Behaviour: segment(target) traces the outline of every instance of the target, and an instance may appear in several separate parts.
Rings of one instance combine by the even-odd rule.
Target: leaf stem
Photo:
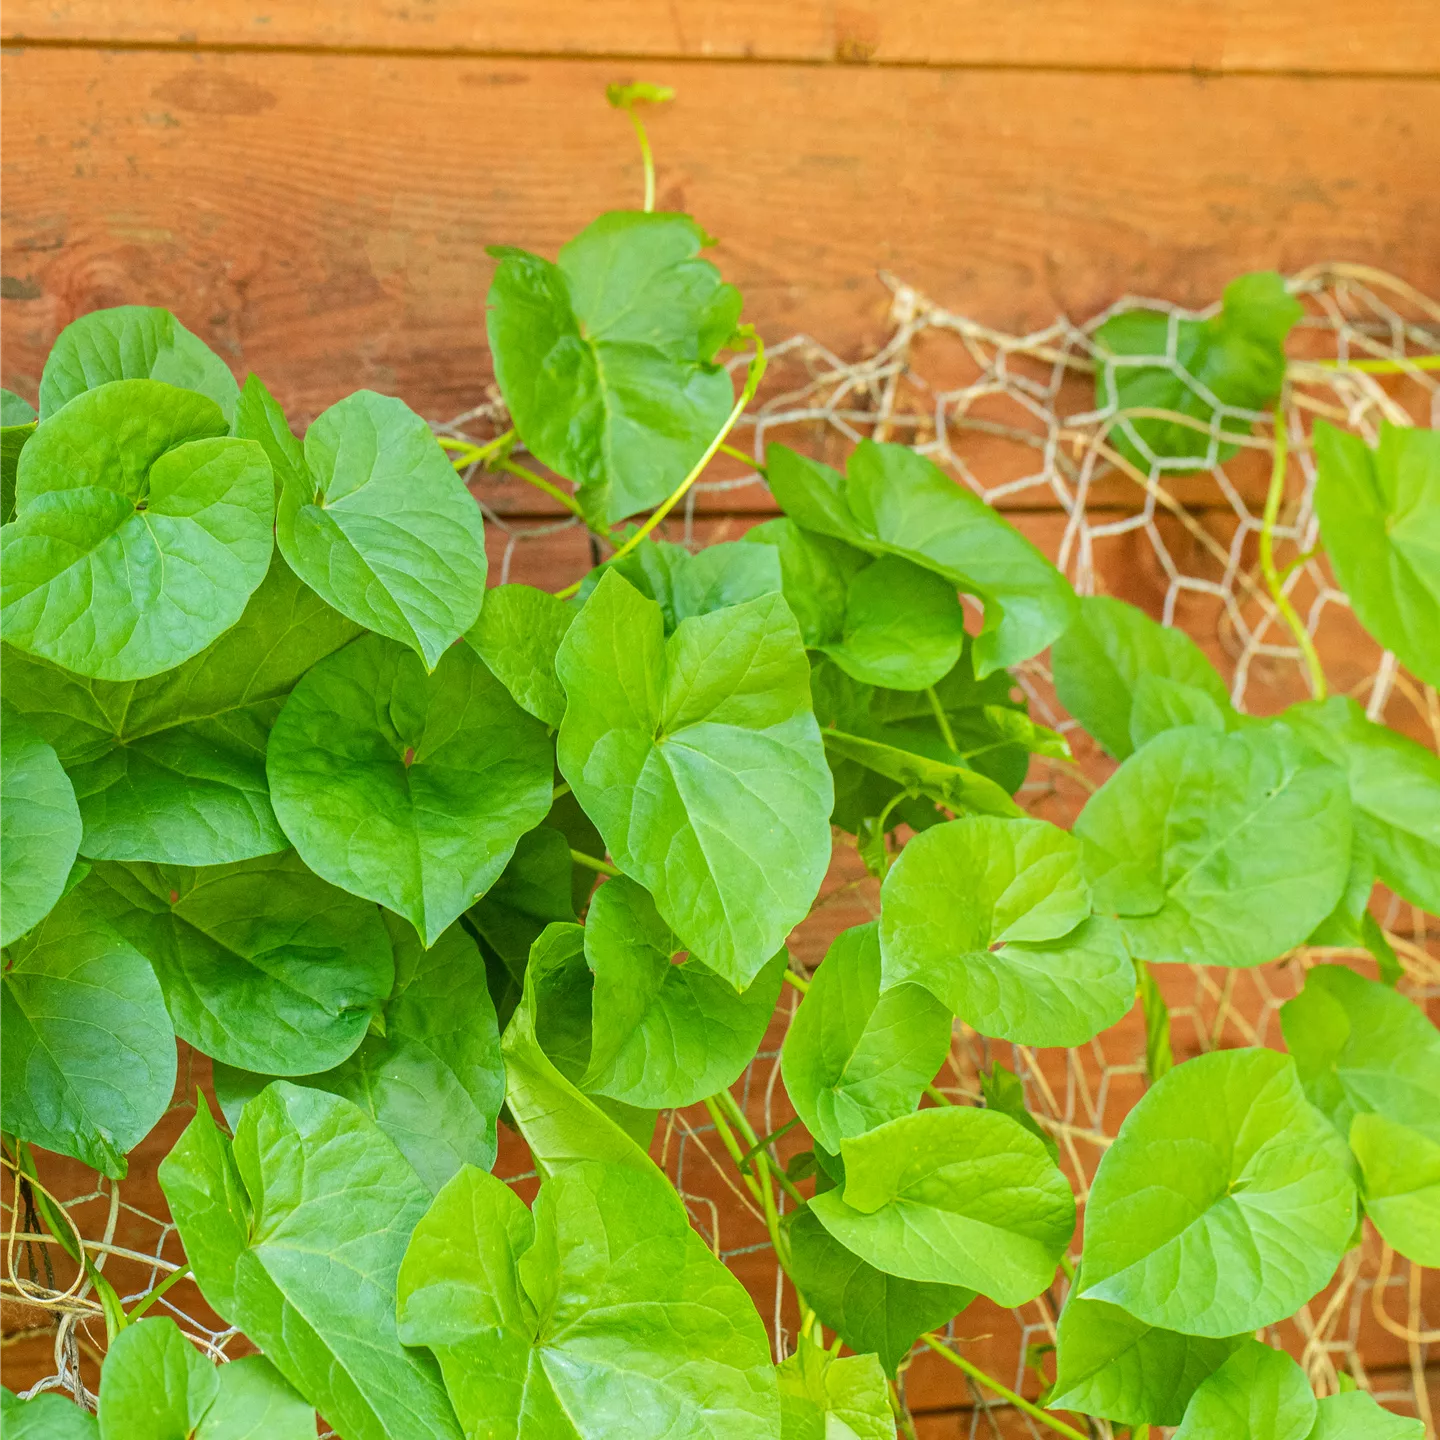
[[[956,1366],[973,1379],[1033,1419],[1071,1440],[1089,1440],[1085,1434],[1057,1418],[994,1379],[945,1343],[933,1333],[925,1333],[920,1338],[927,1346]]]
[[[134,1322],[157,1300],[161,1297],[173,1286],[191,1273],[191,1267],[188,1261],[164,1278],[150,1293],[128,1312],[128,1321]]]
[[[1325,699],[1327,691],[1324,673],[1313,641],[1283,588],[1283,581],[1276,568],[1274,558],[1274,531],[1283,497],[1288,456],[1288,432],[1285,411],[1285,394],[1282,390],[1274,412],[1274,457],[1259,539],[1261,570],[1274,603],[1296,640],[1304,660],[1313,697],[1317,700]]]
[[[1430,371],[1440,369],[1440,354],[1430,354],[1396,359],[1377,358],[1353,360],[1321,360],[1315,363],[1326,369],[1352,370],[1370,374],[1388,375],[1401,374],[1414,370]]]
[[[613,878],[621,876],[622,872],[612,864],[604,860],[589,855],[571,847],[570,854],[573,862],[589,869]]]
[[[752,325],[740,326],[737,333],[754,342],[755,354],[750,363],[741,395],[721,429],[689,473],[671,494],[609,559],[613,562],[623,557],[635,549],[682,499],[699,477],[754,396],[766,367],[765,346]],[[556,593],[558,598],[567,599],[579,591],[581,582],[577,581]]]
[[[722,443],[718,448],[718,452],[749,465],[760,473],[764,474],[764,466],[751,455],[727,443]]]
[[[888,1386],[891,1408],[898,1425],[906,1440],[918,1440],[913,1420],[900,1397],[897,1383],[890,1379]]]
[[[925,1084],[924,1093],[939,1104],[946,1106],[953,1106],[957,1103],[932,1083]]]
[[[504,456],[494,460],[489,468],[502,471],[525,481],[563,505],[571,513],[584,521],[585,516],[577,500],[553,482]]]
[[[494,454],[505,451],[518,439],[517,432],[512,428],[482,445],[478,445],[458,437],[438,436],[437,440],[441,447],[458,451],[456,455],[446,455],[457,470],[466,468],[475,463],[483,464]]]
[[[803,995],[808,991],[810,984],[808,980],[787,968],[782,975],[784,982],[789,984]]]
[[[926,688],[925,692],[943,741],[953,753],[961,754],[946,713],[933,686]]]

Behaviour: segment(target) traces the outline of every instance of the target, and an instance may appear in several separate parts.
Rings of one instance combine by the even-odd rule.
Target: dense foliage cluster
[[[167,1319],[129,1317],[112,1293],[98,1421],[63,1398],[3,1399],[7,1435],[312,1437],[315,1410],[346,1440],[655,1436],[726,1440],[895,1435],[890,1380],[915,1343],[981,1295],[1019,1306],[1067,1270],[1077,1205],[1051,1139],[998,1065],[981,1106],[949,1104],[933,1087],[957,1020],[985,1036],[1035,1046],[1079,1046],[1145,1002],[1152,1083],[1098,1167],[1046,1404],[1128,1426],[1179,1425],[1184,1440],[1401,1440],[1420,1431],[1356,1391],[1317,1400],[1295,1361],[1252,1338],[1324,1288],[1366,1217],[1400,1254],[1440,1265],[1440,1034],[1394,986],[1400,968],[1367,906],[1375,883],[1440,914],[1440,759],[1337,697],[1245,716],[1196,644],[1115,599],[1083,597],[1000,515],[910,449],[864,440],[840,472],[777,444],[764,462],[782,517],[695,554],[625,522],[671,504],[721,442],[739,409],[720,352],[752,343],[688,216],[616,211],[547,259],[503,250],[488,308],[495,369],[517,432],[508,438],[550,469],[611,557],[561,597],[518,584],[488,589],[481,515],[428,426],[399,400],[362,390],[326,410],[299,441],[258,377],[238,388],[224,364],[167,312],[129,307],[87,315],[62,333],[45,366],[37,413],[5,396],[3,567],[3,1129],[14,1166],[31,1174],[37,1145],[116,1177],[172,1099],[178,1037],[213,1059],[219,1118],[203,1102],[160,1176],[202,1294],[264,1354],[214,1369]],[[1321,424],[1315,437],[1323,543],[1362,623],[1419,678],[1440,684],[1440,444],[1432,431],[1387,427],[1377,446]],[[1214,404],[1259,408],[1275,399],[1298,306],[1274,275],[1236,281],[1216,318],[1184,323],[1178,349],[1200,390],[1132,359],[1154,351],[1154,316],[1132,311],[1104,327],[1099,399],[1147,413],[1116,432],[1121,449],[1200,463],[1231,442]],[[764,1212],[805,1321],[796,1351],[776,1366],[756,1306],[698,1235],[647,1147],[660,1109],[705,1101]],[[1319,965],[1282,1015],[1286,1050],[1220,1050],[1172,1067],[1151,966],[1257,966],[1308,942],[1371,948],[1382,980]],[[1050,649],[1059,699],[1118,764],[1069,831],[1025,815],[1013,798],[1033,755],[1065,755],[1065,740],[1030,718],[1006,670]],[[784,947],[818,895],[838,829],[883,882],[880,920],[843,933],[807,984]],[[806,991],[783,1042],[784,1090],[813,1144],[785,1168],[730,1098],[790,983]],[[491,1172],[500,1117],[526,1139],[543,1183],[531,1208]]]

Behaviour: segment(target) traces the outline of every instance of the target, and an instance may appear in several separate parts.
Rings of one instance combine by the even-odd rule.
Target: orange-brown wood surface
[[[615,62],[302,53],[189,53],[24,47],[4,55],[4,383],[31,392],[49,342],[76,313],[125,300],[169,304],[237,366],[260,371],[302,420],[358,384],[396,392],[432,416],[473,405],[488,377],[482,312],[493,242],[552,252],[599,210],[637,202],[640,170],[627,125],[604,105],[603,84],[634,72]],[[662,206],[689,209],[720,237],[715,258],[746,294],[749,315],[773,338],[804,329],[844,354],[879,336],[889,296],[874,276],[885,267],[951,306],[1003,327],[1046,322],[1062,309],[1082,315],[1136,290],[1203,304],[1241,269],[1342,257],[1391,268],[1422,287],[1440,288],[1440,81],[729,64],[673,62],[643,72],[676,83],[681,99],[653,119]]]
[[[379,4],[340,0],[297,0],[279,4],[236,0],[8,0],[3,23],[7,36],[186,44],[302,46],[499,53],[723,58],[752,61],[865,62],[884,64],[982,64],[1290,71],[1303,70],[1418,74],[1440,70],[1440,35],[1432,0],[1389,0],[1369,5],[1348,0],[995,0],[680,0],[386,0]]]

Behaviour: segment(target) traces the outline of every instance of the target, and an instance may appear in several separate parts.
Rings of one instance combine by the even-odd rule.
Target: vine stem
[[[929,1348],[959,1368],[971,1378],[1037,1421],[1070,1440],[1090,1440],[1085,1434],[1057,1418],[994,1379],[945,1343],[933,1333],[925,1333],[920,1338]]]
[[[754,326],[740,326],[736,336],[754,341],[755,353],[749,365],[741,395],[720,430],[692,469],[672,493],[629,538],[610,557],[611,561],[619,560],[635,549],[685,496],[716,453],[754,396],[766,369],[765,347]],[[567,599],[579,592],[581,582],[577,581],[556,593],[558,598]]]
[[[959,749],[947,715],[933,686],[930,686],[925,692],[943,741],[952,752],[959,754]]]
[[[1285,410],[1286,395],[1283,391],[1275,408],[1274,433],[1274,456],[1259,538],[1261,570],[1274,603],[1296,640],[1304,660],[1313,697],[1317,700],[1326,699],[1327,687],[1323,670],[1313,641],[1283,588],[1283,581],[1275,566],[1274,553],[1274,531],[1283,497],[1288,457],[1288,429]]]
[[[604,860],[589,855],[571,847],[570,854],[573,862],[580,865],[612,878],[620,877],[622,872],[612,864]]]
[[[1440,354],[1430,354],[1397,359],[1321,360],[1315,363],[1327,369],[1350,370],[1371,374],[1390,375],[1407,373],[1413,370],[1431,371],[1440,369]]]
[[[569,512],[582,520],[586,518],[578,501],[553,482],[506,457],[494,459],[489,468],[499,470],[521,479],[562,504]]]
[[[516,431],[512,428],[482,445],[478,445],[458,437],[442,436],[437,437],[438,442],[445,450],[456,450],[457,454],[447,456],[456,469],[463,469],[473,464],[486,462],[490,456],[503,451],[518,439]]]

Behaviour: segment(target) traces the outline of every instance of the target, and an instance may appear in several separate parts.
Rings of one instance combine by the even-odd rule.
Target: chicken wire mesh
[[[1307,312],[1292,336],[1287,383],[1275,416],[1225,407],[1178,359],[1180,321],[1212,315],[1130,297],[1080,325],[1063,318],[1030,334],[1006,334],[947,310],[890,276],[890,333],[869,355],[847,362],[804,335],[771,348],[771,381],[742,427],[757,458],[772,437],[832,460],[863,436],[905,443],[936,461],[1031,533],[1082,593],[1121,593],[1191,633],[1228,677],[1236,706],[1264,713],[1307,694],[1303,650],[1260,570],[1259,537],[1270,530],[1280,588],[1339,691],[1355,696],[1371,716],[1440,749],[1440,701],[1363,634],[1319,553],[1309,423],[1320,416],[1374,440],[1380,422],[1435,425],[1440,418],[1440,372],[1419,358],[1440,353],[1440,305],[1392,276],[1339,263],[1308,268],[1286,281]],[[26,1373],[6,1378],[33,1391],[59,1389],[90,1405],[105,1333],[102,1291],[112,1283],[123,1305],[171,1315],[216,1360],[244,1353],[245,1338],[211,1313],[191,1281],[153,1176],[154,1164],[192,1111],[205,1062],[186,1052],[176,1102],[127,1180],[117,1184],[47,1156],[27,1180],[6,1152],[6,1356]],[[1357,1383],[1400,1414],[1420,1416],[1434,1440],[1435,1375],[1426,1373],[1440,1302],[1433,1275],[1394,1255],[1369,1225],[1328,1289],[1267,1336],[1298,1357],[1320,1394]],[[1042,1399],[1065,1278],[1013,1313],[979,1300],[913,1354],[899,1376],[907,1433],[920,1437],[1053,1434],[1015,1401]],[[998,1059],[1022,1078],[1028,1107],[1054,1138],[1082,1208],[1099,1159],[1147,1082],[1145,1028],[1136,1014],[1084,1047],[1056,1052],[992,1043],[958,1023],[940,1090],[961,1103],[980,1102],[979,1069]],[[775,1259],[763,1216],[703,1106],[661,1114],[653,1153],[677,1184],[697,1229],[749,1288],[770,1328],[777,1359],[790,1347],[800,1318]],[[1162,976],[1177,1060],[1223,1045],[1280,1043],[1276,1012],[1319,958],[1370,964],[1364,952],[1305,949],[1251,971],[1178,967]],[[1168,315],[1166,351],[1124,363],[1166,367],[1211,410],[1208,420],[1095,404],[1096,331],[1110,316],[1140,305]],[[572,516],[536,512],[532,493],[510,475],[467,474],[493,536],[496,577],[558,582],[557,553],[584,560],[585,534]],[[1022,665],[1016,677],[1036,716],[1070,736],[1077,762],[1037,759],[1020,797],[1031,812],[1067,824],[1110,765],[1060,710],[1042,659]],[[731,464],[693,487],[665,528],[691,547],[728,536],[773,508],[760,471]],[[842,844],[816,907],[792,942],[793,968],[805,974],[841,929],[879,914],[879,885]],[[783,1160],[806,1146],[779,1082],[779,1042],[799,997],[787,987],[769,1037],[735,1088],[743,1113]],[[1404,967],[1403,991],[1432,1011],[1440,986],[1433,920],[1390,897],[1377,911]],[[1141,420],[1159,418],[1191,426],[1207,448],[1203,462],[1152,455]],[[495,398],[435,429],[480,442],[506,429],[504,408]],[[535,1182],[522,1145],[505,1136],[497,1171],[529,1194]],[[1283,425],[1291,459],[1279,490],[1273,483],[1274,425]],[[1087,1421],[1098,1440],[1113,1434],[1106,1422]]]

